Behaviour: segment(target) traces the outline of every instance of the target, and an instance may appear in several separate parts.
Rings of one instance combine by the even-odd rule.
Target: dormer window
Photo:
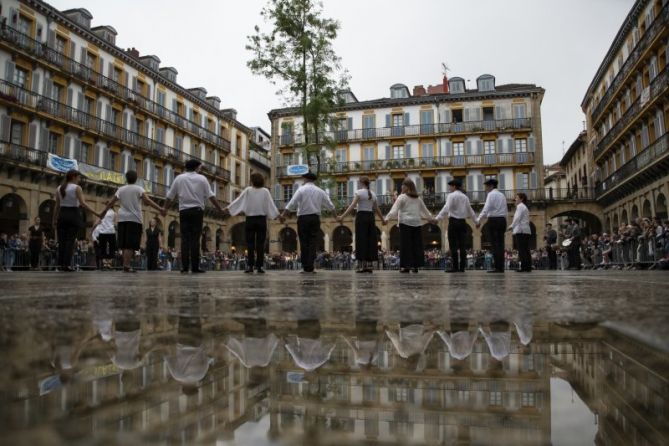
[[[456,77],[449,80],[449,91],[451,94],[464,93],[465,93],[465,84],[464,79],[457,77]]]
[[[477,87],[480,92],[495,91],[495,80],[494,76],[490,75],[481,75],[477,80]]]
[[[408,98],[409,96],[409,91],[407,87],[405,85],[401,84],[395,84],[390,88],[391,98],[394,99],[401,99]]]
[[[353,103],[357,103],[358,101],[354,94],[349,90],[344,90],[339,92],[339,96],[340,100],[344,102],[346,104]]]

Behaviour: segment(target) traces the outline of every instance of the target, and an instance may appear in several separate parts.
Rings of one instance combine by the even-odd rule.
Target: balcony
[[[322,143],[330,142],[337,143],[357,142],[382,139],[405,138],[411,138],[494,132],[501,132],[521,130],[531,130],[532,123],[530,118],[517,118],[511,119],[449,123],[422,124],[403,126],[346,130],[339,130],[323,132],[318,134],[318,141]],[[281,147],[305,144],[304,135],[300,134],[285,133],[280,135],[279,142]],[[310,142],[316,141],[315,135],[310,135]]]
[[[666,175],[669,170],[669,133],[666,133],[659,138],[604,180],[604,181],[597,185],[596,192],[597,198],[599,199],[626,183],[632,189],[636,189],[642,184],[633,184],[630,180],[634,177],[644,177],[645,173],[649,180],[656,179]]]
[[[496,167],[524,165],[534,165],[535,159],[533,152],[524,152],[520,153],[505,153],[481,155],[464,155],[380,160],[343,162],[325,161],[319,165],[318,173],[336,175],[344,175],[358,173],[403,171],[434,169],[456,169]],[[276,166],[276,178],[287,177],[287,166]],[[312,171],[316,171],[316,164],[310,165]]]
[[[258,163],[268,169],[272,168],[271,167],[271,160],[261,153],[254,150],[250,150],[252,151],[249,151],[249,159],[250,161],[254,161]]]
[[[666,66],[653,80],[649,87],[649,99],[642,105],[639,98],[625,111],[623,115],[618,121],[598,143],[594,155],[594,159],[597,160],[613,142],[615,142],[632,121],[639,117],[641,111],[650,104],[664,92],[669,84],[669,66]]]
[[[640,59],[642,55],[657,36],[666,28],[669,23],[669,3],[662,8],[662,9],[651,25],[648,28],[628,57],[620,70],[607,90],[598,103],[593,109],[592,114],[592,120],[593,124],[597,124],[607,106],[618,90],[625,81]]]
[[[0,38],[11,44],[12,48],[18,48],[42,63],[46,62],[57,67],[62,72],[67,73],[83,82],[87,83],[108,94],[112,94],[114,98],[121,99],[130,104],[152,114],[154,118],[166,120],[180,129],[186,130],[196,137],[212,144],[219,148],[229,152],[230,148],[230,142],[196,123],[185,118],[144,96],[138,91],[130,89],[113,79],[100,74],[91,67],[82,64],[49,47],[45,43],[35,40],[11,27],[3,26],[0,30]]]
[[[0,100],[13,105],[18,105],[38,113],[67,122],[96,135],[102,135],[114,140],[121,144],[137,148],[149,155],[163,158],[182,165],[189,159],[199,159],[195,157],[140,134],[126,129],[111,122],[103,120],[74,108],[9,83],[4,80],[0,80]],[[230,180],[230,172],[221,167],[200,159],[203,165],[208,172],[226,181]]]

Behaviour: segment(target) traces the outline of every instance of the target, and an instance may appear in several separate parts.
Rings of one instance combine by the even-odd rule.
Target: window
[[[66,40],[60,37],[61,36],[56,36],[54,43],[55,51],[61,54],[65,54],[65,50]]]
[[[407,98],[408,96],[408,90],[406,86],[402,85],[399,85],[391,87],[391,98],[395,99],[400,98]]]
[[[432,143],[426,143],[422,145],[422,154],[423,158],[433,159],[434,155],[434,144]]]
[[[80,152],[78,161],[85,163],[88,163],[89,156],[89,152],[91,148],[91,145],[86,143],[82,143],[81,146],[81,152]]]
[[[496,153],[496,142],[493,140],[489,141],[485,141],[483,142],[484,150],[484,154],[487,155],[491,155]]]
[[[23,141],[23,136],[25,127],[23,123],[16,121],[12,121],[11,126],[11,131],[10,140],[12,144],[17,145],[22,145]]]
[[[536,405],[535,395],[534,392],[522,392],[521,395],[521,406],[524,407],[535,407]]]
[[[347,182],[341,182],[341,181],[336,183],[336,196],[338,200],[345,200],[347,197]]]
[[[84,98],[83,111],[88,114],[93,114],[94,108],[94,99],[91,98],[87,96]]]
[[[59,135],[55,133],[49,132],[48,137],[47,146],[47,150],[48,152],[53,154],[57,154],[59,142]]]
[[[24,88],[27,88],[27,82],[28,72],[20,67],[16,67],[14,71],[14,80],[13,82],[14,84]]]
[[[117,124],[118,123],[119,111],[113,108],[111,110],[111,117],[110,121],[115,124]]]
[[[158,104],[162,106],[163,107],[165,107],[166,101],[166,94],[164,91],[158,90],[157,93],[157,97],[156,99]]]
[[[235,162],[235,183],[239,185],[240,183],[241,185],[241,164],[237,162],[236,164]]]
[[[519,173],[517,176],[517,180],[518,184],[516,184],[516,189],[522,190],[526,190],[529,189],[529,174],[527,173]]]
[[[335,159],[337,163],[342,163],[347,161],[347,149],[345,148],[337,148],[335,151]]]
[[[420,110],[420,114],[421,134],[428,134],[433,132],[434,114],[433,110]]]
[[[526,116],[526,105],[524,104],[513,104],[513,117],[518,119],[527,117]]]
[[[392,147],[393,153],[392,151],[393,159],[403,159],[405,155],[404,149],[405,151],[405,149],[404,145],[397,145]]]
[[[527,151],[527,139],[524,138],[520,139],[520,138],[514,140],[515,148],[515,152],[518,153],[526,153]]]
[[[489,175],[484,175],[484,182],[490,180],[497,180],[497,175],[495,174],[487,174]]]
[[[393,114],[392,117],[392,127],[402,127],[404,124],[404,118],[403,114]]]
[[[502,404],[502,392],[498,391],[493,391],[489,392],[489,405],[496,406],[501,406]]]
[[[465,84],[463,79],[459,78],[454,78],[449,81],[449,92],[452,93],[464,93],[465,91]]]
[[[453,156],[463,156],[464,154],[464,142],[456,142],[458,143],[453,143]]]
[[[494,91],[495,87],[495,82],[494,77],[490,76],[481,76],[477,81],[479,91],[483,92],[490,91]]]
[[[117,157],[116,153],[112,152],[109,152],[109,159],[108,168],[111,170],[116,171],[116,159]]]
[[[24,34],[29,35],[31,34],[32,23],[33,22],[28,19],[22,15],[19,14],[17,27],[18,31]]]

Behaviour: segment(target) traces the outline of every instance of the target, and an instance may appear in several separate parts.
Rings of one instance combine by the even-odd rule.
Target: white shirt
[[[513,234],[531,234],[531,230],[530,226],[529,211],[527,207],[524,203],[518,203],[512,222],[510,226]]]
[[[119,201],[121,206],[119,210],[118,222],[133,222],[142,224],[143,220],[142,215],[142,198],[144,194],[144,189],[136,184],[130,184],[120,187],[117,191],[115,195]]]
[[[176,355],[166,358],[167,366],[170,375],[177,381],[182,384],[192,385],[197,383],[205,377],[208,371],[211,361],[207,356],[202,346],[190,346],[177,344],[176,351]]]
[[[202,175],[194,171],[192,172],[184,172],[176,177],[167,195],[167,199],[174,200],[178,195],[179,207],[180,211],[193,208],[199,208],[204,210],[206,200],[215,196],[206,178]]]
[[[436,218],[438,221],[447,216],[459,219],[466,219],[468,216],[475,220],[476,216],[475,213],[471,206],[469,198],[459,190],[455,190],[447,195],[446,202]]]
[[[497,189],[493,189],[487,195],[485,204],[477,220],[478,223],[482,218],[498,217],[507,217],[507,201],[505,195]]]
[[[295,338],[291,338],[286,342],[285,346],[297,366],[308,371],[312,371],[318,368],[327,362],[330,358],[331,354],[334,349],[336,344],[333,342],[324,342],[319,339],[300,338],[296,336]]]
[[[357,211],[372,212],[374,208],[374,204],[376,201],[376,194],[373,192],[371,192],[372,199],[369,198],[370,191],[364,188],[356,191],[355,194],[358,198],[357,207]]]
[[[64,186],[60,186],[57,192],[60,197],[60,207],[79,207],[80,205],[79,201],[76,195],[77,185],[73,183],[67,183],[65,186],[65,198],[60,193],[60,189]]]
[[[401,194],[395,202],[386,217],[386,220],[397,218],[400,224],[404,224],[410,226],[422,226],[422,218],[428,219],[432,219],[432,215],[426,207],[423,201],[418,197],[410,197],[405,194]]]
[[[96,228],[99,234],[115,234],[114,220],[115,216],[115,212],[111,209],[109,209],[100,223]]]
[[[275,350],[280,340],[272,332],[268,336],[261,338],[247,337],[241,340],[231,337],[225,345],[231,353],[239,359],[243,366],[247,368],[258,367],[265,367],[269,365]]]
[[[427,330],[425,326],[421,324],[413,324],[408,326],[400,328],[398,334],[386,329],[386,334],[391,341],[399,355],[405,359],[416,354],[422,354],[425,350],[430,342],[434,334],[433,330]]]
[[[228,207],[229,212],[233,216],[243,212],[247,216],[267,216],[272,219],[276,218],[280,214],[275,205],[270,193],[268,189],[264,188],[247,187],[242,192]]]
[[[307,182],[296,191],[292,198],[286,206],[286,209],[291,211],[297,209],[297,216],[316,214],[320,216],[322,207],[333,211],[335,207],[326,192],[321,189],[311,182]]]

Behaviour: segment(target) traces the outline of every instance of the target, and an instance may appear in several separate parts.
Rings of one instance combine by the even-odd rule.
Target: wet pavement
[[[669,445],[669,275],[661,272],[536,272],[529,274],[490,275],[480,272],[450,275],[437,272],[403,275],[392,271],[359,276],[350,272],[321,272],[313,276],[284,271],[252,276],[234,272],[185,276],[175,273],[7,273],[0,275],[0,436],[6,444],[52,445],[135,444],[288,445],[426,444],[577,445]]]

